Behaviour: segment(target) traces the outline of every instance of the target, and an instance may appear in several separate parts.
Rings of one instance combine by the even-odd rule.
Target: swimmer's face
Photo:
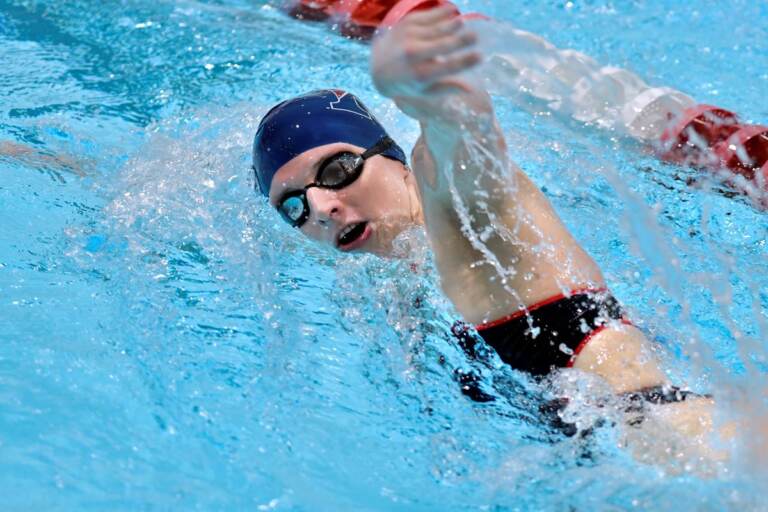
[[[363,170],[359,177],[344,188],[334,190],[318,187],[310,187],[306,192],[309,216],[300,229],[307,236],[346,252],[369,252],[385,256],[391,251],[393,239],[403,230],[414,223],[419,216],[418,196],[413,176],[401,162],[379,155],[366,159]],[[275,175],[270,186],[269,201],[275,208],[285,195],[302,188],[316,180],[318,170],[326,160],[342,152],[363,153],[366,149],[346,143],[336,143],[316,147],[297,156],[281,167]]]

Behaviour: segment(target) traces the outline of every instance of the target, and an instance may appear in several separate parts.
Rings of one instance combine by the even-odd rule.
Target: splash
[[[623,233],[633,255],[641,260],[647,283],[659,287],[675,302],[681,305],[683,316],[667,324],[659,323],[670,311],[655,307],[654,319],[640,322],[648,332],[681,357],[693,363],[687,370],[669,368],[670,376],[699,386],[716,387],[718,399],[717,426],[733,421],[759,432],[765,423],[765,401],[759,390],[766,387],[765,360],[766,316],[759,289],[735,276],[729,282],[698,274],[688,275],[683,269],[695,259],[720,269],[732,269],[735,263],[728,252],[709,244],[704,247],[686,243],[672,233],[661,213],[666,213],[659,204],[648,205],[627,179],[626,164],[607,157],[603,148],[605,137],[568,124],[570,118],[606,129],[610,133],[647,142],[657,140],[668,121],[693,104],[690,98],[674,90],[650,87],[630,73],[614,68],[598,66],[595,61],[575,51],[558,49],[541,38],[503,23],[482,21],[480,47],[488,57],[484,65],[464,78],[486,86],[500,100],[510,100],[515,107],[530,114],[543,132],[556,126],[560,136],[567,136],[569,143],[582,146],[585,157],[574,161],[582,166],[581,173],[598,171],[621,207],[603,214],[620,219]],[[485,198],[472,191],[472,184],[457,184],[455,176],[465,172],[446,167],[444,177],[448,182],[465,236],[483,257],[482,263],[493,267],[503,283],[516,273],[515,265],[501,264],[485,243],[489,237],[489,232],[472,230],[473,216],[478,212],[490,220],[491,232],[508,243],[525,245],[519,234],[519,226],[512,230],[494,221],[499,213],[488,210]],[[701,299],[692,297],[692,293],[700,294],[703,289],[720,311],[720,318],[745,370],[743,376],[735,377],[717,354],[703,326],[693,315]],[[467,144],[477,168],[488,175],[476,177],[512,194],[517,191],[511,164],[492,160],[470,140]],[[538,243],[528,243],[527,249],[547,258],[558,244],[538,233]],[[752,230],[757,240],[765,240],[766,231],[759,212],[749,212],[755,223]],[[523,207],[511,206],[511,216],[536,231]],[[765,434],[740,437],[742,445],[758,448],[764,444]],[[740,461],[739,448],[729,447],[734,467],[754,467],[756,461]],[[733,318],[734,301],[746,306],[739,321]],[[697,228],[706,232],[710,216],[704,214]],[[658,355],[669,365],[673,365],[671,355],[657,349]],[[542,102],[549,111],[562,115],[553,117],[539,109]],[[508,293],[519,300],[518,290],[507,288]],[[670,345],[667,339],[678,339],[678,349]],[[521,139],[520,133],[510,132],[509,139]],[[620,291],[624,286],[612,283],[611,287]],[[529,149],[524,158],[530,160],[532,155]],[[712,208],[705,203],[702,207],[704,212]],[[595,185],[595,176],[586,179]],[[713,186],[710,181],[702,193]],[[618,139],[610,139],[619,147]]]

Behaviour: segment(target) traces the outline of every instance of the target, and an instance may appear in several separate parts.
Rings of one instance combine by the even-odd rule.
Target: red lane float
[[[287,12],[292,16],[300,20],[317,21],[324,21],[330,17],[330,8],[339,0],[318,0],[310,1],[306,1],[292,2],[286,6]]]
[[[381,27],[391,27],[396,24],[409,13],[416,10],[422,10],[442,6],[449,6],[453,8],[455,12],[455,16],[461,16],[459,9],[450,2],[443,0],[400,0],[391,8],[381,23]]]
[[[674,163],[693,165],[710,165],[715,162],[710,149],[726,139],[734,132],[738,130],[738,119],[736,115],[729,111],[715,106],[702,104],[688,109],[663,132],[659,149],[661,158]]]
[[[656,147],[659,158],[669,162],[717,171],[728,170],[748,181],[747,186],[739,185],[738,179],[732,182],[760,204],[768,208],[768,126],[743,124],[735,113],[715,106],[702,104],[688,109],[670,122],[670,126],[664,131]],[[409,13],[415,10],[427,9],[445,5],[453,7],[457,15],[465,19],[490,19],[478,13],[462,14],[454,4],[446,0],[290,0],[287,11],[293,16],[303,20],[331,21],[343,36],[365,40],[370,39],[378,28],[393,26]],[[756,192],[763,197],[755,197]]]
[[[663,159],[670,162],[715,170],[727,169],[733,173],[746,179],[756,190],[742,190],[749,193],[760,192],[764,197],[755,199],[764,206],[768,205],[768,145],[768,126],[743,124],[737,115],[727,110],[709,105],[699,105],[685,111],[679,119],[662,134],[659,155]]]
[[[289,3],[288,13],[300,19],[315,21],[321,21],[330,20],[337,24],[338,29],[343,36],[365,40],[370,39],[379,27],[391,27],[411,11],[432,8],[448,4],[456,9],[456,15],[460,14],[458,9],[446,0],[299,0]]]
[[[727,139],[714,147],[714,152],[719,158],[721,163],[727,168],[751,180],[760,178],[757,172],[768,164],[768,126],[755,125],[742,126]]]

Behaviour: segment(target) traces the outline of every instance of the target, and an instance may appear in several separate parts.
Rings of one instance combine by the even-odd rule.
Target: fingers
[[[457,13],[456,8],[452,6],[444,5],[439,7],[427,10],[416,11],[409,14],[406,18],[410,24],[414,25],[429,26],[449,18],[454,17]]]
[[[409,32],[414,36],[421,40],[428,40],[447,36],[458,32],[464,25],[461,19],[457,17],[452,17],[431,25],[416,25],[409,28]]]
[[[477,51],[465,51],[477,42],[477,35],[473,32],[463,29],[463,24],[458,20],[446,20],[432,29],[439,27],[450,35],[423,40],[414,41],[410,51],[407,56],[416,79],[423,84],[431,84],[445,77],[459,73],[476,65],[482,59]]]
[[[401,22],[374,43],[373,62],[374,81],[380,90],[392,95],[418,96],[442,78],[459,73],[477,64],[480,60],[480,55],[473,51],[468,51],[477,41],[477,34],[467,29],[459,17],[455,7],[444,6],[426,11],[419,11],[410,14]]]
[[[477,65],[481,60],[481,55],[477,52],[469,52],[445,58],[436,58],[430,61],[424,63],[419,67],[417,75],[422,82],[433,83],[446,77],[460,73]]]
[[[471,32],[464,32],[453,36],[445,37],[423,45],[417,56],[422,60],[430,60],[442,56],[447,57],[456,52],[467,48],[475,44],[477,37],[475,33]]]

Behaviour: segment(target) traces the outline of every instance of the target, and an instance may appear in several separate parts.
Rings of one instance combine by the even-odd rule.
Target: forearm
[[[557,294],[563,289],[603,284],[600,272],[564,227],[544,196],[519,168],[509,161],[505,141],[494,114],[490,97],[485,91],[461,78],[459,74],[475,65],[481,57],[469,49],[475,38],[450,11],[435,9],[409,15],[390,31],[382,34],[374,44],[371,67],[374,83],[383,94],[393,99],[404,112],[420,122],[423,134],[413,153],[412,166],[416,176],[426,225],[446,293],[466,319],[476,323],[508,314],[519,307]]]
[[[518,247],[506,243],[498,235],[499,230],[509,230],[514,220],[508,215],[514,199],[509,193],[519,175],[516,171],[506,184],[500,180],[507,165],[504,142],[489,106],[466,92],[463,97],[457,96],[446,98],[453,112],[442,111],[437,115],[420,117],[422,140],[414,152],[413,166],[421,196],[424,219],[444,291],[467,320],[478,324],[500,306],[506,313],[519,305],[514,292],[499,285],[506,281],[519,261]],[[464,101],[465,97],[474,100],[475,106],[482,107],[476,115]]]
[[[33,147],[12,142],[4,141],[0,141],[0,158],[5,157],[12,159],[23,164],[31,166],[52,168],[58,171],[64,171],[71,172],[80,176],[86,176],[85,167],[88,162],[76,160],[74,158],[64,155],[53,155],[47,154]]]
[[[524,305],[545,299],[568,289],[603,286],[602,276],[594,263],[567,231],[542,193],[520,169],[508,159],[505,142],[486,95],[466,89],[443,103],[451,105],[450,111],[443,109],[430,116],[428,110],[421,108],[422,138],[414,151],[413,164],[422,200],[425,222],[445,292],[468,321],[478,323],[504,316]]]

